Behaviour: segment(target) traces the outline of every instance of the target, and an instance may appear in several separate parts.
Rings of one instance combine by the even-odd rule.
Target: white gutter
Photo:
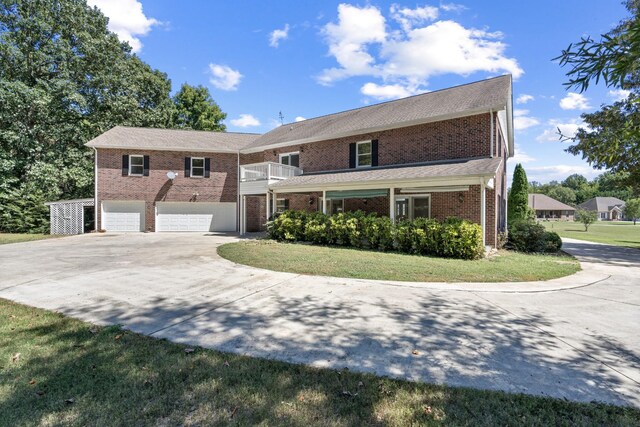
[[[241,205],[240,187],[241,183],[240,178],[240,150],[237,150],[237,205],[236,209],[237,213],[236,218],[237,219],[236,223],[236,227],[238,232],[241,232],[240,218],[241,212],[240,213]]]
[[[99,209],[98,202],[98,152],[96,147],[93,147],[94,151],[94,231],[99,231],[98,214],[98,207]],[[100,223],[102,220],[102,215],[100,215]]]

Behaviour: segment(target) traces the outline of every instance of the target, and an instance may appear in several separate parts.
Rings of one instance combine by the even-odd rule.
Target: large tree
[[[217,103],[212,99],[208,89],[202,86],[192,86],[185,83],[174,97],[175,108],[173,119],[173,127],[186,129],[216,131],[225,131],[226,127],[222,122],[226,117],[226,113],[222,112]]]
[[[512,223],[520,220],[524,220],[529,217],[528,196],[528,183],[525,171],[521,164],[517,164],[514,171],[512,185],[509,192],[508,199],[508,210],[507,208],[508,223]]]
[[[570,146],[567,151],[575,155],[579,155],[596,168],[609,168],[615,171],[625,171],[629,173],[629,182],[640,187],[640,0],[628,0],[625,4],[631,15],[609,32],[600,36],[599,41],[586,36],[577,43],[571,45],[558,56],[561,66],[571,67],[566,75],[570,78],[566,84],[568,88],[575,88],[581,92],[586,91],[593,80],[597,83],[601,80],[608,86],[625,90],[629,92],[626,99],[604,106],[598,112],[581,115],[586,125],[570,138],[575,144]]]
[[[84,147],[84,143],[116,125],[163,127],[170,123],[174,107],[170,95],[171,84],[166,75],[150,67],[131,52],[130,47],[107,29],[108,20],[98,9],[89,7],[84,0],[0,0],[0,134],[0,230],[33,231],[46,225],[46,212],[42,206],[42,201],[63,198],[90,197],[92,193],[92,152]],[[28,206],[15,208],[16,200],[29,201]]]

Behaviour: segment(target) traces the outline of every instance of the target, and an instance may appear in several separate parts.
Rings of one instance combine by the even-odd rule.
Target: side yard
[[[584,226],[578,222],[556,221],[541,221],[547,230],[556,232],[562,237],[572,238],[577,239],[620,246],[632,247],[640,249],[640,224],[634,226],[632,222],[607,222],[599,221],[590,225],[587,232],[584,231]]]
[[[33,241],[52,238],[64,237],[59,235],[39,234],[31,234],[5,233],[0,233],[0,244],[6,244]]]
[[[110,327],[101,328],[54,313],[17,304],[0,299],[0,425],[226,425],[231,423],[241,425],[472,425],[639,425],[640,410],[594,403],[585,404],[525,395],[414,383],[343,371],[325,370],[183,346]]]
[[[218,247],[218,254],[224,258],[237,263],[271,270],[305,274],[352,278],[386,280],[433,282],[498,282],[548,280],[572,274],[580,270],[579,262],[567,255],[548,255],[526,254],[509,251],[499,251],[497,256],[473,261],[422,256],[335,247],[317,246],[306,244],[281,243],[270,240],[258,240],[226,244]]]

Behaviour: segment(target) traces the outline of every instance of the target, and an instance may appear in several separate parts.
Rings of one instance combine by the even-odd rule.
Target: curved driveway
[[[556,396],[579,401],[600,401],[640,407],[640,251],[578,241],[565,241],[565,249],[579,257],[584,270],[576,276],[539,284],[414,284],[317,277],[273,272],[236,265],[217,257],[216,246],[237,239],[232,236],[181,234],[145,234],[125,235],[96,234],[0,246],[0,296],[100,324],[121,324],[134,331],[215,349],[325,367],[344,368],[428,382]]]

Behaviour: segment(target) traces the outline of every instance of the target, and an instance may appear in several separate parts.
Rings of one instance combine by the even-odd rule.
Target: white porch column
[[[327,212],[327,205],[326,192],[327,191],[323,190],[322,195],[323,200],[322,203],[322,210],[323,214],[326,214]]]
[[[270,205],[271,204],[270,195],[268,191],[267,190],[266,197],[266,221],[268,221],[271,214]]]
[[[480,185],[481,189],[481,220],[482,236],[483,246],[486,246],[486,191],[485,182],[483,178]]]
[[[272,194],[272,213],[274,213],[275,214],[277,210],[277,193],[274,191]]]
[[[390,205],[389,210],[389,217],[393,223],[394,221],[395,223],[395,189],[396,188],[392,187],[389,190],[389,201]]]
[[[241,235],[247,234],[246,233],[246,196],[243,195],[241,201],[241,210],[240,214],[241,218],[240,226],[241,230]]]

